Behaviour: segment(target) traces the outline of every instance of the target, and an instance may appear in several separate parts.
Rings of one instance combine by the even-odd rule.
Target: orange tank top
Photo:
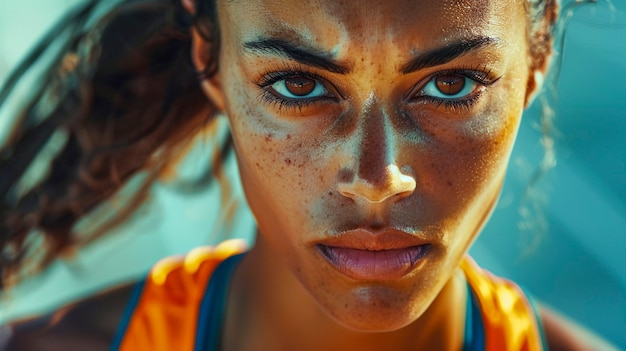
[[[215,247],[206,247],[195,249],[183,257],[164,259],[155,266],[144,280],[139,283],[130,301],[114,342],[110,351],[218,351],[223,315],[232,271],[243,255],[243,246],[240,241],[227,241]],[[469,291],[467,307],[464,351],[536,351],[545,350],[541,325],[533,306],[518,286],[507,280],[497,277],[481,269],[471,258],[466,257],[460,265],[467,279]]]

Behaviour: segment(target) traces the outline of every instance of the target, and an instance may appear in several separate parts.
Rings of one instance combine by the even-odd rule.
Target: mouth
[[[387,231],[380,233],[374,233],[364,230],[349,231],[315,246],[323,257],[338,271],[355,280],[386,281],[399,279],[413,271],[428,254],[432,244],[421,242],[414,236],[407,233],[395,231]]]

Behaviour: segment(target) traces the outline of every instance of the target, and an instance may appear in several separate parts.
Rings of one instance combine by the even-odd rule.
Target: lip
[[[417,236],[399,230],[389,229],[378,232],[373,232],[366,230],[358,229],[345,232],[317,243],[316,247],[320,253],[335,269],[349,277],[356,280],[384,281],[400,279],[415,269],[418,265],[429,252],[431,247],[430,243],[425,242]]]

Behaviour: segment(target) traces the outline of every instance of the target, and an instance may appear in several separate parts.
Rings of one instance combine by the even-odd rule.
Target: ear
[[[528,72],[528,80],[526,83],[526,101],[524,101],[524,108],[527,108],[535,99],[543,87],[543,83],[548,72],[553,53],[552,46],[552,42],[550,39],[543,50],[536,52],[530,59],[532,63],[530,68],[530,72]]]
[[[544,79],[547,72],[547,64],[544,69],[540,69],[534,68],[529,74],[527,85],[524,108],[528,108],[530,106],[541,90],[545,79]]]
[[[554,42],[554,28],[555,24],[558,19],[559,5],[557,0],[546,0],[544,5],[545,7],[542,17],[536,25],[531,25],[531,32],[529,36],[529,43],[530,47],[529,64],[530,68],[527,83],[525,102],[525,108],[529,106],[541,90],[546,76],[547,75],[554,52],[553,46]]]
[[[192,38],[191,53],[192,62],[197,72],[204,72],[209,61],[212,51],[210,46],[211,44],[200,34],[196,28],[191,28],[191,34]],[[206,95],[219,111],[224,111],[224,97],[219,72],[217,72],[210,77],[203,78],[201,82],[201,87]]]
[[[549,36],[542,36],[540,40],[535,39],[535,48],[531,50],[529,59],[530,63],[525,100],[525,108],[527,108],[534,100],[541,90],[550,66],[552,57],[554,52],[552,47],[553,43],[553,39]]]
[[[211,59],[210,55],[212,54],[211,45],[200,33],[195,26],[190,29],[191,38],[192,42],[191,47],[191,56],[192,62],[197,72],[204,72],[207,66],[207,64]],[[201,87],[205,94],[214,105],[217,110],[224,111],[224,96],[222,91],[219,73],[215,73],[213,76],[205,78],[201,81]],[[183,7],[193,16],[196,12],[196,0],[180,0]],[[218,58],[211,58],[214,60]]]

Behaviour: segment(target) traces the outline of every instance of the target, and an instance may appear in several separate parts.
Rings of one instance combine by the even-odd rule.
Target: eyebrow
[[[474,38],[463,40],[457,42],[443,47],[434,49],[418,55],[400,68],[400,72],[406,74],[425,68],[444,64],[449,62],[472,51],[488,46],[497,45],[502,43],[502,39],[495,37],[478,37]]]
[[[265,55],[269,54],[292,59],[303,64],[326,70],[334,73],[345,74],[349,72],[349,68],[334,61],[332,54],[313,48],[301,46],[282,39],[270,38],[266,38],[243,43],[244,49],[254,54],[258,54]],[[496,37],[481,37],[483,36],[463,40],[419,54],[409,62],[401,66],[400,73],[407,74],[425,68],[445,64],[459,57],[484,47],[501,44],[502,40]]]
[[[334,61],[332,54],[323,52],[314,48],[306,47],[302,47],[281,39],[261,39],[244,43],[244,49],[256,54],[272,54],[292,59],[303,64],[326,70],[334,73],[345,74],[351,69]]]

